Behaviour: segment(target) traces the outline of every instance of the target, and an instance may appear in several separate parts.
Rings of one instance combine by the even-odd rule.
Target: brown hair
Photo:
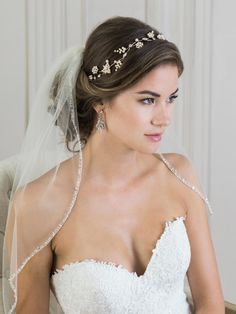
[[[107,20],[96,27],[88,37],[82,57],[81,64],[78,74],[75,93],[76,93],[77,115],[81,140],[85,145],[93,129],[97,118],[97,113],[94,108],[94,105],[100,103],[104,100],[110,100],[124,90],[132,86],[155,67],[165,64],[172,64],[177,65],[179,76],[182,74],[184,68],[180,53],[176,45],[170,41],[158,39],[152,41],[144,42],[142,49],[131,49],[123,61],[121,68],[116,71],[112,68],[111,73],[103,75],[95,80],[90,81],[88,77],[91,73],[92,67],[96,65],[101,70],[108,58],[111,65],[118,55],[113,51],[123,46],[126,47],[136,39],[146,37],[147,33],[153,30],[156,35],[160,34],[155,28],[137,19],[129,17],[115,17]],[[68,143],[76,137],[72,130],[68,130],[68,136],[66,136],[68,150]]]

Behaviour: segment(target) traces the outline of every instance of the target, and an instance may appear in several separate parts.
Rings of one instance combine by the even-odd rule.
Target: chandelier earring
[[[105,128],[105,124],[104,113],[102,109],[98,114],[98,119],[96,125],[96,129],[100,132],[102,132]]]

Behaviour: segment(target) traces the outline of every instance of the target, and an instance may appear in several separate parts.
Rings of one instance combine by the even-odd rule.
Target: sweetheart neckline
[[[104,261],[98,260],[91,258],[87,258],[82,260],[64,264],[61,268],[61,269],[56,268],[51,276],[51,278],[60,274],[64,272],[66,268],[67,268],[74,265],[79,265],[83,263],[93,263],[97,265],[102,265],[110,267],[117,270],[121,269],[125,271],[132,276],[135,276],[136,278],[140,278],[144,277],[148,270],[150,266],[154,256],[154,252],[158,253],[160,245],[167,233],[168,227],[173,226],[176,222],[185,220],[187,216],[187,215],[184,216],[179,216],[175,217],[171,220],[165,221],[164,224],[164,229],[163,231],[157,240],[153,249],[152,248],[152,253],[148,263],[145,270],[143,274],[139,275],[138,275],[136,271],[129,271],[126,267],[121,264],[117,264],[113,262],[109,261]],[[186,230],[186,228],[184,222],[183,224]]]

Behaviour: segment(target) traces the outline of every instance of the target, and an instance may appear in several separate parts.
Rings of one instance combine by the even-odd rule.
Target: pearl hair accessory
[[[135,41],[129,44],[128,47],[123,47],[119,48],[116,50],[114,50],[114,52],[119,54],[123,54],[121,58],[117,60],[115,60],[111,65],[108,59],[106,60],[102,70],[99,69],[96,65],[92,67],[92,71],[91,69],[92,74],[88,76],[89,80],[95,80],[105,74],[111,74],[111,69],[114,65],[115,67],[115,71],[116,71],[122,66],[122,62],[127,55],[130,50],[134,47],[138,49],[142,48],[144,44],[143,42],[148,41],[152,41],[158,39],[162,40],[166,40],[163,34],[159,33],[160,34],[155,35],[153,30],[149,32],[148,32],[146,36],[148,36],[141,39],[136,38]]]

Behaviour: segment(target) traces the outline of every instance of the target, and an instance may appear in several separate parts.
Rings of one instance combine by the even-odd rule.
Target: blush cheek
[[[144,135],[148,128],[149,122],[149,116],[146,111],[143,110],[143,108],[137,108],[136,103],[134,109],[130,102],[130,106],[120,107],[115,108],[115,106],[109,111],[108,109],[107,120],[107,128],[110,133],[128,146],[139,150],[143,144],[145,140],[145,136]]]
[[[124,135],[122,134],[126,134],[129,123],[126,117],[118,112],[115,112],[110,115],[108,115],[106,121],[108,132],[112,135],[121,139]]]

